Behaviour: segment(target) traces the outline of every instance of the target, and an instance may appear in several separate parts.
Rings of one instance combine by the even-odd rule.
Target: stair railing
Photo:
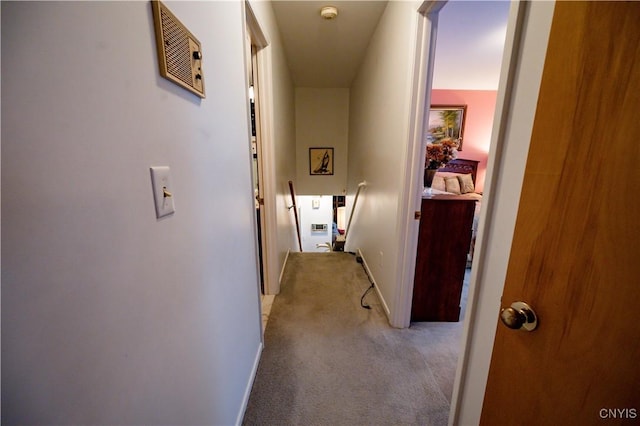
[[[353,206],[349,218],[347,227],[345,233],[342,235],[338,235],[333,245],[333,251],[344,251],[346,240],[352,221],[354,213],[356,209],[358,199],[361,189],[366,186],[366,180],[358,184],[358,188],[355,196]]]
[[[351,211],[348,223],[347,228],[344,235],[346,241],[347,234],[348,235],[352,220],[354,213],[355,212],[358,199],[361,189],[366,186],[366,181],[364,181],[358,184],[358,188],[354,199],[353,207]]]
[[[294,212],[295,221],[297,236],[300,252],[303,252],[301,241],[300,227],[299,224],[298,213],[294,188],[293,182],[291,180],[288,182],[292,200],[292,205],[289,209],[293,208]]]

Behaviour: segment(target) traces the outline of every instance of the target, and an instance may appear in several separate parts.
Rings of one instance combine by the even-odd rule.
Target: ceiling
[[[387,1],[273,1],[273,7],[295,86],[300,87],[350,87],[355,74],[386,5]],[[338,7],[338,17],[332,20],[326,20],[320,17],[321,7],[331,5]]]
[[[326,1],[299,0],[295,1],[273,1],[273,7],[280,31],[295,87],[350,87],[371,38],[382,14],[387,5],[387,1]],[[508,0],[494,1],[470,1],[450,0],[440,12],[436,53],[433,88],[492,90],[497,90],[509,5]],[[320,8],[328,5],[337,6],[338,18],[331,20],[320,18]]]
[[[439,13],[433,84],[433,89],[484,90],[497,90],[501,66],[510,2],[506,1],[464,1],[450,0]]]

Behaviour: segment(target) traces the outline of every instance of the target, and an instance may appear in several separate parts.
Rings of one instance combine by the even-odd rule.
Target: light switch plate
[[[167,166],[150,167],[153,192],[155,203],[156,213],[157,219],[171,214],[175,212],[174,197],[170,179],[170,168]]]

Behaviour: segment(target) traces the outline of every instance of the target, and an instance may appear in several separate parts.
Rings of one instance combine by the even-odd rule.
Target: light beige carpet
[[[369,310],[360,307],[360,298],[369,285],[366,273],[353,255],[346,253],[296,253],[289,256],[280,294],[275,298],[265,333],[265,346],[244,419],[245,425],[443,425],[447,423],[462,323],[418,323],[407,329],[401,330],[390,327],[376,295],[371,291],[365,300],[373,308]]]

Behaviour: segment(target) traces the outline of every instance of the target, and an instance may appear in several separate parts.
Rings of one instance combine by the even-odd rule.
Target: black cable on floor
[[[362,308],[368,309],[372,309],[371,308],[368,304],[364,304],[364,299],[369,292],[375,287],[375,285],[368,272],[364,265],[363,258],[360,256],[356,256],[356,261],[361,264],[366,275],[371,285],[370,286],[364,293],[361,298],[360,303]]]
[[[370,287],[366,290],[362,296],[360,301],[361,307],[367,309],[371,309],[371,307],[367,304],[366,306],[364,303],[364,299],[367,294],[374,288],[374,284],[372,283]]]

